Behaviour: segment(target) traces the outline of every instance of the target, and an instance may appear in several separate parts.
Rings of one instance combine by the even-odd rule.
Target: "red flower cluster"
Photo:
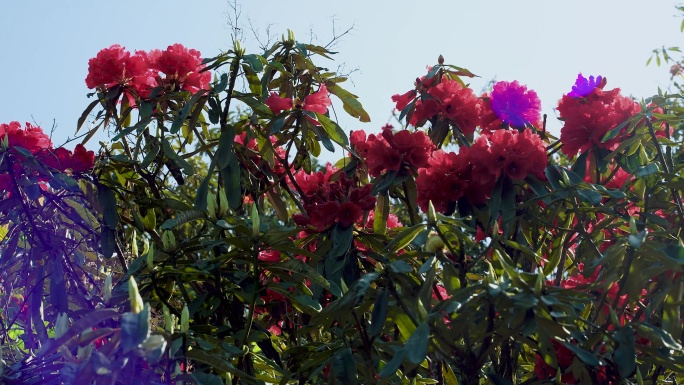
[[[462,147],[459,154],[445,152],[440,150],[433,153],[428,166],[419,170],[419,175],[416,181],[418,189],[418,203],[425,212],[431,200],[436,210],[442,212],[447,211],[460,198],[465,195],[472,204],[482,204],[488,199],[497,180],[504,174],[514,180],[521,180],[531,174],[543,179],[544,175],[543,171],[547,164],[545,147],[540,137],[529,130],[525,130],[521,133],[516,130],[498,130],[492,133],[480,136],[470,149]]]
[[[625,294],[618,296],[620,288],[617,282],[614,282],[608,289],[606,293],[606,299],[602,309],[607,316],[610,312],[610,307],[614,302],[617,309],[623,309],[623,311],[617,313],[620,313],[620,322],[631,321],[633,317],[632,310],[625,308],[627,304],[628,296],[629,295]],[[579,263],[577,267],[578,273],[570,276],[566,279],[561,281],[560,287],[573,290],[577,289],[581,290],[586,288],[590,285],[596,283],[599,277],[600,269],[595,269],[591,276],[587,278],[583,275],[584,269],[584,263]],[[642,296],[646,296],[648,293],[646,289],[642,289]],[[604,291],[600,288],[596,290],[599,294]]]
[[[275,92],[271,92],[269,96],[264,103],[270,108],[273,113],[278,114],[285,110],[289,110],[296,107],[305,110],[325,114],[331,104],[326,85],[322,83],[318,91],[305,97],[302,103],[295,99],[281,97]]]
[[[100,51],[97,56],[89,60],[89,71],[85,81],[87,86],[91,89],[101,87],[108,89],[117,85],[126,87],[126,95],[134,105],[134,95],[130,91],[134,90],[138,96],[147,97],[151,89],[158,86],[171,90],[186,90],[193,94],[202,89],[209,89],[211,74],[207,71],[202,71],[205,67],[199,51],[185,48],[182,44],[175,44],[164,50],[153,50],[147,53],[143,51],[137,51],[133,54],[119,45],[113,45]]]
[[[8,124],[0,124],[0,140],[4,140],[7,136],[9,147],[20,147],[29,151],[34,155],[44,149],[52,147],[52,143],[49,137],[45,134],[41,128],[27,123],[25,129],[22,129],[20,122],[13,121]]]
[[[421,98],[415,101],[415,109],[409,124],[416,126],[421,126],[429,119],[437,115],[450,120],[459,127],[464,134],[468,135],[473,133],[480,122],[481,101],[470,88],[463,87],[460,82],[444,78],[441,83],[433,86],[434,78],[432,82],[417,81],[417,87],[426,91]],[[397,110],[402,110],[419,95],[414,89],[402,95],[394,95],[391,99],[396,103]]]
[[[556,350],[556,355],[558,366],[561,371],[561,383],[566,384],[570,384],[585,383],[574,376],[573,372],[570,368],[576,356],[573,352],[564,345],[554,340],[553,339],[552,344]],[[557,370],[548,365],[539,354],[537,354],[534,371],[538,379],[542,380],[555,378],[557,374]],[[608,373],[605,366],[600,366],[596,368],[594,373],[599,384],[615,384],[619,383],[619,379],[614,375]]]
[[[62,147],[51,150],[47,149],[41,153],[40,157],[43,163],[62,172],[69,170],[73,172],[83,172],[93,168],[95,157],[94,151],[87,151],[85,147],[81,144],[77,144],[73,152]]]
[[[63,172],[67,170],[74,172],[85,172],[94,166],[95,155],[93,151],[87,151],[83,145],[79,144],[73,153],[62,147],[53,149],[51,140],[40,127],[27,123],[24,129],[20,123],[15,121],[8,124],[0,124],[0,140],[7,140],[9,153],[15,157],[15,161],[12,166],[12,170],[15,180],[20,178],[23,174],[28,173],[34,175],[38,172],[34,170],[25,170],[21,163],[24,158],[22,154],[14,149],[14,147],[22,148],[30,152],[46,165]],[[11,191],[13,187],[12,176],[7,168],[3,166],[4,171],[0,173],[0,191]],[[46,178],[40,178],[41,188],[46,188]]]
[[[619,135],[604,142],[602,140],[606,133],[621,124],[640,111],[640,105],[628,97],[621,95],[619,88],[608,91],[602,90],[605,85],[605,79],[593,89],[590,93],[583,97],[577,97],[565,94],[560,101],[557,108],[560,114],[560,119],[564,121],[564,125],[561,130],[561,141],[563,145],[562,150],[567,156],[572,156],[590,149],[594,146],[611,150],[615,148],[623,138]]]
[[[402,166],[416,169],[427,166],[430,152],[434,150],[435,146],[423,132],[411,133],[405,129],[393,134],[391,124],[383,127],[382,135],[377,136],[372,134],[367,137],[363,130],[351,132],[350,141],[354,149],[366,162],[370,175],[378,176],[384,171],[400,171]]]
[[[373,210],[377,199],[370,195],[372,188],[370,184],[360,187],[356,187],[355,182],[342,172],[335,181],[330,172],[333,168],[328,168],[328,173],[318,172],[310,175],[301,171],[295,174],[295,181],[299,186],[304,194],[302,198],[306,214],[294,214],[293,219],[298,225],[306,227],[317,232],[325,231],[337,223],[345,227],[349,227],[361,218],[363,211]]]

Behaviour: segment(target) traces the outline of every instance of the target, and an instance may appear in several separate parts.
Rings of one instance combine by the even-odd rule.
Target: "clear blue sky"
[[[551,1],[547,0],[431,1],[323,1],[243,0],[239,22],[245,33],[244,45],[249,52],[260,53],[249,27],[249,22],[264,35],[267,25],[278,38],[290,27],[301,41],[310,41],[312,30],[320,43],[327,43],[333,34],[332,19],[338,33],[353,25],[355,29],[338,44],[337,62],[320,62],[332,69],[343,63],[347,70],[356,69],[347,88],[359,96],[373,121],[366,125],[341,116],[340,123],[346,129],[377,130],[390,119],[392,108],[391,95],[409,90],[415,78],[424,74],[426,65],[435,63],[441,53],[448,63],[467,68],[482,77],[471,82],[477,94],[489,80],[517,80],[536,90],[542,100],[543,112],[550,115],[550,129],[557,132],[561,124],[554,119],[554,108],[561,95],[569,91],[579,71],[589,75],[602,75],[608,78],[608,88],[620,87],[625,94],[640,98],[653,95],[659,86],[666,88],[669,83],[668,67],[644,66],[654,47],[681,45],[680,22],[672,1],[602,0]],[[3,75],[0,97],[0,124],[11,121],[36,122],[48,132],[55,122],[54,143],[60,144],[73,135],[77,119],[89,102],[84,81],[88,60],[102,48],[118,43],[132,51],[162,48],[177,42],[199,50],[206,58],[229,48],[231,30],[227,23],[232,10],[226,0],[179,1],[129,0],[75,2],[36,0],[4,2],[0,8],[0,71]]]

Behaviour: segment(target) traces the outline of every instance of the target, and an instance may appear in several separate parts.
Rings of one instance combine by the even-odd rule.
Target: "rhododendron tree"
[[[260,54],[250,54],[238,44],[210,59],[180,44],[145,52],[114,45],[93,54],[85,79],[93,100],[78,121],[79,130],[89,122],[81,144],[57,148],[41,128],[15,122],[0,124],[0,285],[2,356],[0,375],[3,383],[88,384],[307,384],[483,384],[571,384],[680,383],[684,378],[683,326],[684,270],[682,183],[683,95],[661,93],[639,102],[607,88],[607,76],[566,74],[569,92],[558,97],[557,111],[563,125],[559,140],[548,129],[534,85],[505,79],[478,97],[466,81],[476,75],[440,58],[415,80],[397,81],[396,124],[342,129],[331,114],[334,101],[362,123],[371,119],[356,96],[343,88],[346,77],[325,70],[317,61],[334,54],[324,47],[300,42],[290,33]],[[96,150],[88,140],[101,129],[111,133],[110,141]],[[338,156],[336,163],[319,163],[322,147]]]

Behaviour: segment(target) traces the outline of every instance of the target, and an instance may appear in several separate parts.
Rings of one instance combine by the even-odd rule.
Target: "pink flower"
[[[285,110],[289,110],[293,108],[293,103],[291,98],[283,98],[279,96],[276,92],[271,92],[269,96],[264,103],[271,109],[274,114],[278,114]]]
[[[327,87],[322,83],[318,91],[305,97],[301,105],[295,105],[292,98],[287,98],[281,97],[275,92],[271,92],[269,96],[264,103],[276,114],[297,107],[309,111],[324,114],[328,111],[328,107],[332,104],[328,94]]]

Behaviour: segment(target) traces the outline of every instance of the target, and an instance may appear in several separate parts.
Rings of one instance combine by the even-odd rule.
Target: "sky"
[[[4,2],[0,7],[0,71],[3,75],[0,96],[0,124],[15,121],[37,123],[47,132],[52,131],[53,143],[60,145],[74,136],[77,120],[90,101],[85,83],[89,60],[102,48],[118,43],[130,50],[162,49],[176,42],[198,50],[207,58],[231,47],[232,24],[240,28],[243,47],[250,53],[262,53],[255,35],[267,41],[267,30],[275,40],[291,28],[299,41],[326,44],[335,36],[352,29],[335,43],[336,61],[320,59],[321,66],[350,73],[350,81],[342,85],[358,96],[371,117],[372,123],[361,123],[346,115],[339,105],[335,110],[341,126],[347,130],[378,131],[386,122],[393,122],[391,96],[412,89],[415,78],[426,74],[426,65],[434,65],[441,53],[446,63],[466,68],[481,77],[468,80],[477,94],[492,80],[517,80],[537,92],[542,102],[542,112],[549,115],[548,130],[558,133],[562,123],[556,120],[554,109],[562,94],[569,92],[579,72],[585,75],[602,75],[608,79],[607,89],[618,87],[626,94],[640,99],[651,96],[670,84],[669,66],[644,65],[654,48],[680,45],[684,35],[680,33],[681,19],[672,1],[598,0],[550,1],[546,0],[420,1],[349,0],[342,2],[299,0],[205,0],[193,2],[176,0],[70,1],[33,0]],[[89,143],[88,148],[96,149],[98,141],[108,138],[103,133]],[[72,149],[77,142],[71,142],[65,146]]]

